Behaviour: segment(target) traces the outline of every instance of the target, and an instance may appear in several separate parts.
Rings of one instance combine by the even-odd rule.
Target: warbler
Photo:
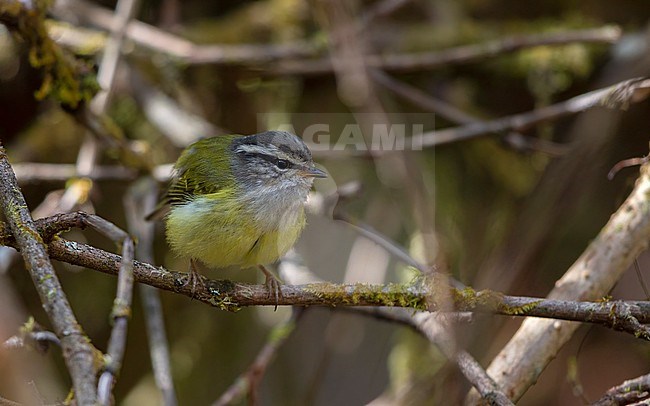
[[[280,282],[263,266],[276,261],[294,245],[305,225],[304,205],[314,179],[328,177],[325,172],[315,167],[310,150],[301,139],[291,133],[280,131],[267,131],[252,135],[222,135],[200,140],[187,147],[181,154],[174,166],[173,176],[156,210],[147,217],[151,219],[165,218],[167,240],[173,252],[190,259],[190,275],[186,283],[192,283],[193,294],[199,280],[196,261],[200,261],[209,267],[220,268],[235,266],[242,268],[257,266],[265,275],[269,295],[274,295],[277,302],[280,292]]]

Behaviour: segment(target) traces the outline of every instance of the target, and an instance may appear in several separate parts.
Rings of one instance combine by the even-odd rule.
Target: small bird
[[[315,167],[310,150],[300,138],[285,131],[268,131],[252,135],[222,135],[200,140],[187,147],[176,162],[172,179],[157,209],[147,219],[165,219],[167,240],[173,252],[190,259],[190,276],[187,283],[192,283],[193,293],[199,280],[195,261],[200,261],[209,267],[220,268],[235,266],[242,268],[257,266],[265,275],[269,295],[275,295],[276,303],[280,294],[280,282],[263,266],[276,261],[294,245],[305,225],[304,205],[314,179],[328,177],[325,172]]]

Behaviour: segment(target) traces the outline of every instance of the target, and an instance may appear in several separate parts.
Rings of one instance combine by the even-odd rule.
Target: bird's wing
[[[224,142],[213,137],[198,141],[187,148],[180,156],[175,166],[174,173],[168,187],[154,211],[145,218],[149,220],[159,220],[165,217],[173,206],[183,205],[191,201],[197,196],[216,193],[234,181],[229,173],[229,161],[224,145],[229,145],[229,142]],[[221,173],[215,168],[219,168],[227,173]],[[233,136],[219,136],[233,139]]]

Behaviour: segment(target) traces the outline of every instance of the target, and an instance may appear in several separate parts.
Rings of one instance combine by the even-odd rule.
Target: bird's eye
[[[290,164],[290,162],[286,160],[282,159],[278,159],[276,163],[276,166],[280,169],[285,169],[289,168]]]

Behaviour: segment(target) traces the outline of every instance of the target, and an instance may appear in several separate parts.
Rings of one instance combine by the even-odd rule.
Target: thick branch
[[[0,144],[0,201],[12,233],[15,237],[16,244],[20,249],[41,301],[46,312],[62,345],[64,358],[72,379],[78,404],[85,405],[95,404],[96,399],[96,372],[94,366],[94,360],[95,350],[76,319],[53,268],[42,239],[37,231],[24,198],[19,188],[14,174],[8,161],[4,148]]]
[[[277,305],[316,306],[394,306],[424,308],[425,295],[423,291],[399,285],[339,285],[327,283],[316,283],[304,285],[281,285],[282,296],[277,301]],[[268,290],[265,285],[252,285],[223,280],[211,280],[201,276],[201,280],[205,286],[196,288],[193,295],[191,284],[186,284],[188,273],[171,271],[136,261],[134,265],[134,277],[136,281],[191,297],[195,300],[226,310],[237,310],[241,307],[263,305],[276,306],[276,298],[268,296]],[[49,244],[49,252],[52,258],[113,275],[117,274],[121,257],[84,244],[57,238]]]
[[[556,284],[548,297],[555,300],[592,300],[607,294],[640,253],[647,249],[650,238],[650,164],[645,163],[641,168],[641,174],[633,191],[627,199],[581,256]],[[527,319],[508,344],[494,360],[488,370],[489,374],[494,377],[510,398],[516,401],[533,384],[544,369],[562,347],[572,336],[579,324],[549,320]]]
[[[487,313],[514,316],[526,316],[594,323],[629,332],[641,338],[648,339],[650,335],[642,324],[650,323],[650,302],[638,301],[602,301],[590,302],[511,296],[488,290],[476,291],[470,288],[453,289],[443,275],[438,275],[432,283],[437,289],[450,289],[453,311]],[[409,285],[398,284],[380,285],[355,284],[342,285],[323,282],[299,285],[285,285],[281,287],[283,297],[279,299],[279,305],[312,306],[393,306],[435,311],[439,306],[429,287],[425,283]],[[201,276],[206,287],[197,286],[194,295],[192,286],[184,285],[189,274],[168,270],[135,260],[134,265],[134,277],[136,281],[165,290],[169,290],[226,310],[233,310],[247,306],[275,305],[277,300],[268,296],[266,285],[254,285],[222,280],[211,280]],[[88,245],[54,237],[59,233],[72,228],[84,228],[91,222],[87,213],[76,212],[40,219],[35,222],[36,228],[48,245],[51,258],[114,275],[118,274],[122,257]],[[10,234],[0,232],[0,244],[17,247],[16,242]]]

